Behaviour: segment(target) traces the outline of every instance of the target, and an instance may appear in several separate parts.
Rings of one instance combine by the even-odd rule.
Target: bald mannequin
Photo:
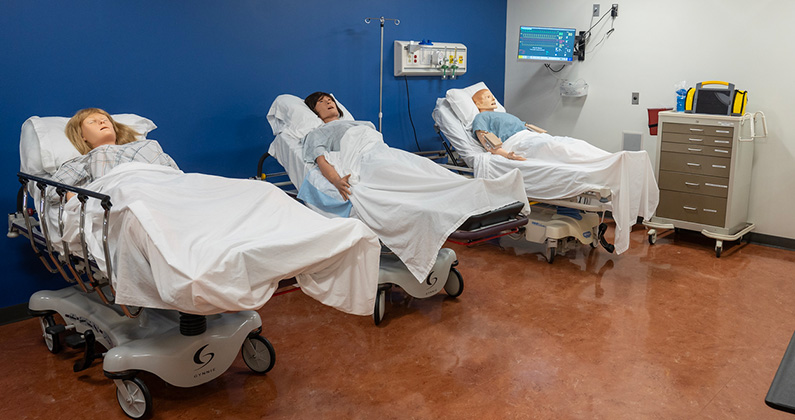
[[[512,160],[525,160],[524,157],[517,155],[513,152],[506,152],[502,147],[502,141],[498,136],[491,132],[483,130],[476,130],[475,135],[481,143],[489,152],[506,158]],[[481,89],[472,96],[472,99],[478,109],[479,112],[494,112],[497,108],[497,102],[492,93],[487,89]]]

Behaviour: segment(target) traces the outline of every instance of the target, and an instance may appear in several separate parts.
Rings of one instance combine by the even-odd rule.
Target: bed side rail
[[[34,251],[48,270],[53,273],[58,272],[70,283],[76,283],[87,293],[95,292],[105,304],[113,304],[115,292],[112,285],[112,261],[108,243],[109,217],[112,204],[110,196],[82,188],[72,186],[21,172],[16,175],[22,185],[20,193],[21,201],[18,205],[16,217],[24,219],[24,228]],[[74,193],[80,203],[79,231],[80,243],[83,257],[79,258],[71,253],[68,243],[62,239],[61,244],[63,251],[59,257],[54,247],[47,216],[49,208],[47,197],[48,188],[54,189],[59,198],[58,221],[59,236],[63,238],[64,226],[63,215],[68,193]],[[102,243],[105,262],[105,274],[98,270],[95,261],[89,253],[85,235],[86,207],[89,199],[97,199],[104,211],[102,223]],[[38,220],[33,219],[33,212],[28,211],[27,202],[30,182],[40,192],[40,201],[37,211],[39,215]],[[138,316],[141,311],[140,307],[134,314],[124,305],[120,305],[125,315],[132,317]],[[37,247],[37,239],[44,243],[50,262]],[[107,297],[103,290],[104,285],[109,287],[111,296]],[[86,283],[82,278],[83,273],[88,278]],[[10,225],[9,232],[13,229]],[[37,226],[40,230],[36,231]]]

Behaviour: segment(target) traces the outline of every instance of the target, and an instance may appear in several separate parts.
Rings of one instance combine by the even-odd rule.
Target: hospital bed
[[[518,162],[491,155],[480,144],[471,131],[471,123],[478,111],[471,99],[472,94],[487,87],[482,82],[463,89],[451,89],[444,98],[438,98],[432,115],[448,161],[446,165],[450,169],[472,174],[478,177],[491,177],[511,167],[518,167],[522,170],[529,201],[534,203],[523,238],[530,242],[544,244],[547,261],[552,263],[556,254],[564,254],[579,243],[596,247],[599,242],[611,254],[617,247],[609,243],[603,238],[607,227],[604,221],[605,212],[611,211],[618,224],[617,212],[630,213],[624,207],[615,205],[616,190],[619,182],[610,185],[603,183],[590,172],[577,165],[560,165],[534,159]],[[642,197],[650,189],[648,202],[641,205],[640,213],[648,213],[647,207],[656,208],[657,191],[647,156],[634,156],[634,165],[652,176],[651,181],[643,186]],[[629,214],[622,214],[624,227],[622,231],[624,248],[628,242],[629,231],[636,218]],[[624,173],[627,169],[623,160],[616,160],[611,169]],[[504,108],[498,104],[498,112],[505,112]],[[622,178],[621,184],[628,184]]]
[[[306,107],[301,99],[291,95],[279,95],[267,115],[275,136],[267,152],[259,159],[256,178],[270,181],[289,190],[292,195],[297,196],[297,190],[307,179],[318,175],[311,173],[316,166],[303,161],[302,137],[321,124],[319,119]],[[432,267],[423,281],[419,281],[397,254],[384,245],[381,256],[379,274],[379,289],[373,314],[374,322],[378,325],[383,320],[387,293],[392,286],[397,286],[414,298],[425,298],[435,295],[443,289],[451,297],[456,298],[463,292],[464,282],[460,272],[455,268],[458,264],[455,252],[448,248],[437,249]],[[508,205],[471,216],[449,235],[449,239],[465,244],[472,244],[519,232],[527,220],[523,213],[525,202],[512,202]],[[262,168],[267,158],[273,156],[286,171],[264,175]],[[354,120],[350,113],[337,99],[337,104],[344,114],[343,119]],[[309,207],[330,217],[336,216],[307,201]],[[313,182],[328,183],[321,179]]]
[[[15,212],[9,215],[8,237],[26,236],[31,247],[48,271],[60,274],[70,285],[59,290],[44,290],[34,293],[29,300],[29,313],[40,320],[45,346],[53,353],[59,352],[63,344],[84,350],[83,358],[74,365],[75,372],[89,368],[94,360],[101,359],[104,374],[115,382],[118,403],[128,417],[141,418],[152,412],[152,399],[147,387],[137,375],[141,371],[153,373],[170,384],[181,387],[193,387],[207,382],[223,374],[233,363],[240,348],[245,364],[255,372],[264,373],[272,369],[275,362],[275,351],[269,341],[261,336],[262,322],[253,305],[261,306],[278,286],[265,284],[267,290],[250,303],[230,292],[235,300],[240,299],[239,307],[213,303],[209,289],[197,290],[187,299],[168,300],[168,294],[184,294],[161,288],[162,298],[149,296],[144,301],[151,304],[136,306],[125,302],[120,291],[130,283],[156,286],[158,280],[168,282],[180,280],[151,275],[158,268],[151,252],[145,255],[152,264],[137,267],[132,271],[119,269],[133,253],[121,247],[130,243],[125,237],[129,234],[120,224],[129,223],[130,216],[118,212],[121,197],[102,193],[89,188],[78,188],[53,181],[49,179],[61,163],[71,158],[73,148],[62,134],[66,119],[55,117],[42,118],[32,117],[23,126],[20,147],[22,165],[18,177],[21,184]],[[114,119],[131,126],[144,135],[155,126],[150,121],[136,116],[115,115]],[[373,270],[372,258],[357,252],[353,259]],[[58,207],[53,209],[46,197],[48,191],[55,191],[58,197]],[[369,241],[370,256],[377,256],[377,241],[373,236]],[[157,248],[156,242],[146,242],[144,247]],[[77,197],[67,201],[66,193],[75,193]],[[105,350],[100,353],[95,350],[97,343]],[[201,280],[192,285],[202,289]],[[252,294],[258,290],[252,283]],[[284,197],[288,204],[294,200]]]

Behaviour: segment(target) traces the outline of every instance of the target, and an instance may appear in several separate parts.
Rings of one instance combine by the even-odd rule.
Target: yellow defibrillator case
[[[685,105],[685,113],[699,113],[719,115],[742,116],[745,111],[745,107],[747,103],[747,91],[735,90],[734,84],[721,81],[705,81],[697,84],[695,88],[690,88],[687,93]],[[725,88],[705,88],[704,85],[721,85]]]

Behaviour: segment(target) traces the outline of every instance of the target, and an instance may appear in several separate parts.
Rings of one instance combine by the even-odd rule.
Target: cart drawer
[[[707,147],[712,146],[722,148],[731,149],[732,145],[732,139],[730,138],[713,136],[676,133],[665,131],[660,138],[663,143],[682,143],[697,146],[705,146]]]
[[[723,198],[674,191],[660,190],[660,201],[656,212],[656,216],[672,219],[685,221],[719,227],[724,227],[725,223],[726,209],[727,200]]]
[[[665,122],[662,125],[663,132],[695,134],[709,136],[727,137],[732,139],[734,127],[715,126],[695,124],[689,124]]]
[[[723,157],[731,157],[731,148],[709,146],[707,145],[701,145],[680,143],[668,142],[663,142],[661,145],[661,150],[666,151],[696,155],[714,156]]]
[[[659,178],[659,188],[662,190],[668,190],[698,194],[708,195],[714,197],[727,198],[728,194],[728,179],[724,178],[676,172],[661,171]]]
[[[689,173],[703,175],[723,177],[728,178],[730,171],[730,164],[731,160],[728,156],[727,158],[708,156],[703,156],[680,153],[662,151],[660,157],[660,170]]]

